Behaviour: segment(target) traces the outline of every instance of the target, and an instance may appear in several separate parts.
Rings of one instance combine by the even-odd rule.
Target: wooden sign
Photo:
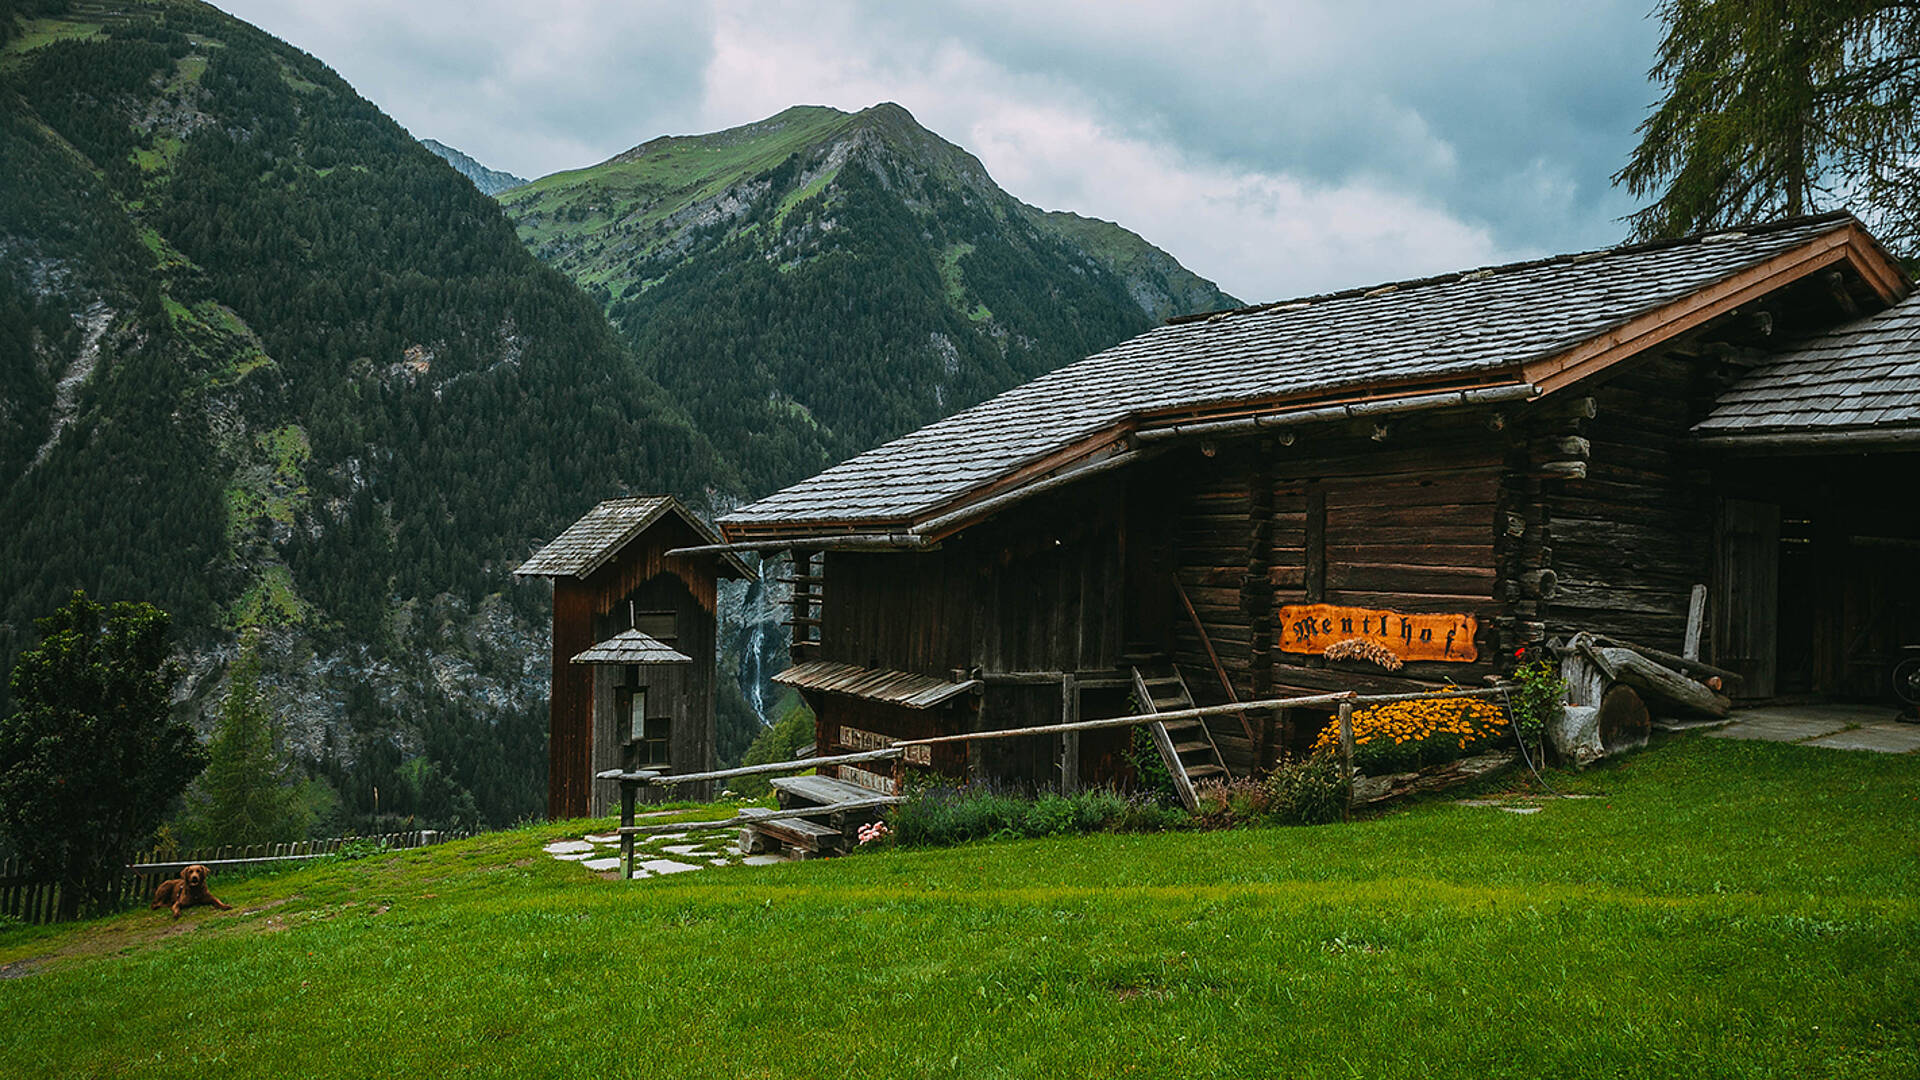
[[[1316,604],[1283,606],[1280,611],[1280,648],[1287,653],[1320,655],[1331,645],[1350,639],[1362,639],[1382,646],[1404,661],[1474,662],[1478,658],[1474,641],[1478,623],[1473,616],[1461,614],[1408,614],[1385,610]]]
[[[842,724],[839,729],[839,745],[850,751],[859,752],[886,749],[894,743],[896,738]],[[931,765],[931,747],[922,745],[904,747],[904,760],[912,764]]]

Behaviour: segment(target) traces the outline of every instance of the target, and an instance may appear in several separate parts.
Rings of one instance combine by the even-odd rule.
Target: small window
[[[644,727],[644,717],[646,713],[647,689],[643,686],[630,686],[626,691],[620,719],[620,735],[623,742],[641,737]]]
[[[634,614],[634,628],[647,635],[669,645],[676,644],[678,639],[677,620],[675,612],[639,611]]]
[[[670,764],[670,744],[671,718],[663,716],[654,716],[645,718],[644,731],[639,748],[639,757],[642,764],[663,766]]]

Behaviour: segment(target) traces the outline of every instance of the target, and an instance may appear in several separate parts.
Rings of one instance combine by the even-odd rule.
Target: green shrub
[[[1156,797],[1165,802],[1176,801],[1178,795],[1171,773],[1146,726],[1131,727],[1128,748],[1122,755],[1133,771],[1136,791]]]
[[[1123,829],[1149,831],[1185,824],[1185,814],[1173,816],[1146,800],[1130,800],[1111,790],[1099,789],[1070,794],[1045,793],[1033,799],[981,784],[932,787],[913,792],[887,816],[894,843],[901,847],[942,846],[983,839],[1057,836]]]
[[[1561,709],[1567,685],[1561,676],[1556,662],[1546,657],[1517,667],[1511,677],[1513,688],[1508,695],[1510,713],[1522,736],[1529,745],[1537,745],[1544,736],[1547,721]]]
[[[1264,781],[1267,798],[1267,814],[1274,820],[1284,824],[1315,825],[1342,820],[1349,794],[1338,756],[1321,751],[1303,759],[1292,759],[1281,762]]]
[[[1227,827],[1260,821],[1268,816],[1271,799],[1267,786],[1261,781],[1250,778],[1232,778],[1225,781],[1208,781],[1196,786],[1197,816],[1202,824],[1209,827]]]
[[[742,766],[789,761],[797,751],[815,741],[815,715],[797,695],[790,693],[779,703],[775,722],[760,731],[748,747],[741,761]],[[767,795],[772,789],[766,776],[747,776],[733,778],[727,785],[737,798],[755,799]]]

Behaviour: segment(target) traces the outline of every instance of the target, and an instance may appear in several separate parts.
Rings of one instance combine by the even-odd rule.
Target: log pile
[[[1563,642],[1550,643],[1561,660],[1561,673],[1568,685],[1568,702],[1559,724],[1549,726],[1549,738],[1560,757],[1580,765],[1643,746],[1647,740],[1654,715],[1692,720],[1724,720],[1732,704],[1723,690],[1739,680],[1736,674],[1691,659],[1584,631]]]

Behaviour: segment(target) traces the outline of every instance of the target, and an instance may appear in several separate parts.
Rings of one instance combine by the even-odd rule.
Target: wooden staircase
[[[1230,774],[1207,725],[1198,717],[1150,723],[1149,731],[1172,775],[1176,790],[1187,809],[1196,811],[1199,805],[1193,788],[1196,781],[1225,780]],[[1186,710],[1195,707],[1192,695],[1175,666],[1168,664],[1151,676],[1144,673],[1139,665],[1131,669],[1140,714],[1147,715]]]

